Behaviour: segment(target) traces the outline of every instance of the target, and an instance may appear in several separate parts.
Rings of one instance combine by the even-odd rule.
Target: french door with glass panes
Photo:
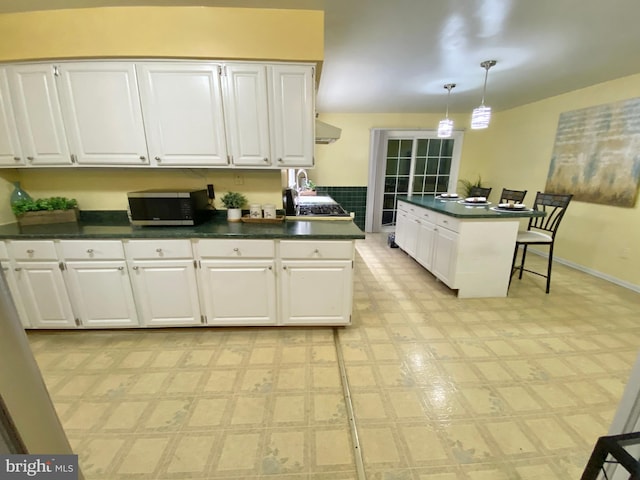
[[[378,231],[396,225],[397,197],[413,195],[432,195],[449,191],[455,191],[457,180],[460,152],[462,141],[462,133],[456,132],[453,137],[446,139],[438,138],[435,132],[428,131],[400,132],[387,131],[385,140],[379,144],[377,176],[379,177],[375,183],[377,187],[375,197],[379,200],[374,202],[375,217],[372,231]]]

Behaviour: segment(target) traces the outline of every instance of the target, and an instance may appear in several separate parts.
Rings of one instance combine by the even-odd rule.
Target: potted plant
[[[247,201],[246,197],[242,194],[237,192],[229,192],[221,197],[221,201],[227,209],[227,217],[228,221],[236,222],[241,221],[242,213],[242,207],[246,205]]]
[[[474,182],[464,179],[459,180],[459,182],[462,186],[463,190],[463,194],[465,198],[470,196],[470,194],[471,190],[475,187],[483,187],[482,181],[480,176],[478,176],[478,179]]]
[[[65,197],[50,197],[33,200],[29,198],[21,199],[12,203],[12,211],[16,216],[19,224],[23,226],[28,225],[58,223],[76,222],[78,217],[78,207],[76,199],[69,199]]]

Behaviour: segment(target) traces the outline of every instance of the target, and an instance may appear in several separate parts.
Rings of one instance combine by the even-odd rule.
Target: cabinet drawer
[[[223,239],[219,240],[199,240],[197,243],[197,253],[200,258],[210,257],[225,258],[236,258],[240,257],[249,258],[274,258],[275,254],[275,248],[274,241],[270,240],[247,240]]]
[[[11,241],[9,244],[9,250],[13,258],[17,260],[57,260],[58,256],[56,252],[55,246],[53,241]]]
[[[460,220],[454,217],[442,215],[438,215],[436,222],[438,226],[457,232],[459,232]]]
[[[280,258],[293,259],[353,259],[354,242],[350,241],[280,241]]]
[[[63,258],[69,260],[98,260],[125,259],[124,250],[121,242],[117,240],[95,241],[77,240],[79,241],[68,240],[66,241],[61,241],[60,244]]]
[[[405,212],[409,212],[409,204],[405,202],[401,201],[398,201],[397,205],[397,209],[400,211]]]
[[[418,218],[422,220],[425,220],[431,222],[436,222],[436,218],[438,215],[432,211],[426,209],[420,208],[417,213]]]
[[[192,258],[193,254],[190,240],[169,240],[155,239],[153,240],[133,240],[125,243],[125,251],[128,258],[135,259],[165,259]]]
[[[0,260],[5,260],[9,259],[8,252],[5,242],[0,242]]]

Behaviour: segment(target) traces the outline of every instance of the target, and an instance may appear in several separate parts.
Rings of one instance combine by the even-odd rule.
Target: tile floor
[[[357,244],[353,326],[339,329],[338,347],[344,358],[367,479],[404,480],[555,480],[578,479],[597,437],[606,433],[640,344],[640,295],[560,265],[555,268],[550,296],[544,293],[543,279],[530,275],[514,283],[507,299],[459,299],[400,250],[387,248],[385,235],[371,235]],[[118,331],[29,332],[31,344],[64,425],[87,479],[357,479],[355,460],[332,328],[222,328]],[[543,266],[540,258],[529,259]]]

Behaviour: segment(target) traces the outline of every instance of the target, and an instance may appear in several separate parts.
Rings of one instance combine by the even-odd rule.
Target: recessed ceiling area
[[[449,112],[468,112],[480,103],[485,70],[479,64],[485,60],[497,60],[488,77],[486,103],[497,112],[598,83],[640,72],[640,28],[636,25],[640,15],[640,3],[636,0],[616,0],[609,2],[598,0],[395,0],[209,0],[191,1],[169,0],[22,0],[0,3],[0,13],[48,9],[146,5],[169,6],[205,6],[312,9],[325,11],[325,57],[317,100],[317,112],[325,113],[443,113],[446,105],[445,83],[457,83],[449,102]]]

